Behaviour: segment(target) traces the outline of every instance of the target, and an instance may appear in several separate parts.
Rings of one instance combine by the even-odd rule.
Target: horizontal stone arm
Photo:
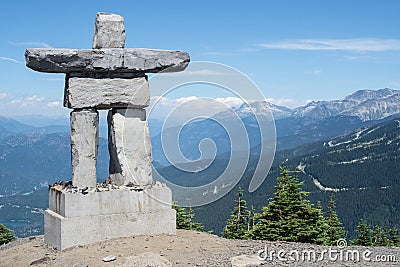
[[[86,50],[36,48],[38,49],[27,49],[25,53],[26,66],[36,71],[51,73],[91,72],[103,72],[130,73],[134,72],[155,73],[163,71],[170,72],[176,72],[184,70],[190,62],[190,58],[188,53],[181,51],[165,50],[117,48]]]

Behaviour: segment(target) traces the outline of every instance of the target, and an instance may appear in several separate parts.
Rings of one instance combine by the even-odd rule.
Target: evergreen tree
[[[254,217],[254,207],[253,210],[253,216],[247,209],[246,202],[243,198],[243,190],[239,187],[237,194],[237,198],[235,201],[235,206],[222,232],[222,236],[226,238],[233,239],[244,239],[247,237],[251,222],[254,219],[250,217],[252,216]]]
[[[372,233],[372,245],[375,246],[389,246],[390,244],[390,239],[389,241],[387,230],[382,228],[378,226],[377,225]]]
[[[176,213],[176,228],[179,229],[185,229],[185,226],[187,226],[189,222],[186,209],[177,205],[177,202],[174,201],[172,204],[172,208],[175,209]]]
[[[174,201],[172,205],[172,206],[176,211],[176,228],[179,229],[193,230],[198,231],[202,231],[204,227],[201,223],[194,221],[195,213],[194,213],[192,208],[190,206],[188,210],[187,210],[183,207],[178,206],[178,204]]]
[[[388,233],[389,245],[392,246],[400,247],[400,236],[398,234],[398,230],[394,228],[390,229],[389,229]]]
[[[313,243],[319,244],[328,245],[330,244],[330,240],[328,234],[329,227],[327,219],[324,215],[322,206],[320,202],[317,202],[317,206],[316,208],[318,211],[318,219],[316,223],[316,228],[320,230],[320,234],[317,237]]]
[[[398,230],[394,228],[392,229],[382,228],[379,226],[375,226],[374,230],[363,220],[361,220],[357,228],[359,236],[355,239],[350,242],[355,245],[366,246],[400,246],[400,237],[398,234]]]
[[[371,230],[364,220],[361,220],[358,226],[357,225],[357,230],[358,234],[359,234],[357,238],[352,240],[351,242],[353,245],[366,246],[372,246],[372,236],[371,238],[372,232]]]
[[[192,208],[193,207],[189,207],[188,211],[188,215],[190,222],[189,226],[189,230],[202,231],[204,228],[204,226],[199,222],[194,221],[195,214]]]
[[[327,225],[328,223],[327,236],[328,240],[326,244],[331,246],[336,245],[338,240],[344,237],[345,231],[343,226],[335,210],[336,207],[332,192],[330,192],[330,197],[328,207],[328,216],[326,219]]]
[[[253,228],[255,224],[255,209],[253,205],[252,205],[248,213],[247,225],[248,227],[247,226],[248,236],[250,232]]]
[[[275,187],[274,197],[270,199],[270,201],[266,207],[263,207],[262,213],[256,216],[258,220],[251,233],[254,239],[262,239],[274,241],[276,240],[287,241],[322,244],[326,241],[326,224],[321,209],[315,208],[309,201],[305,199],[309,193],[301,190],[302,182],[299,182],[297,177],[289,175],[289,171],[281,166],[281,176],[277,178],[277,184]]]
[[[16,239],[12,231],[6,228],[4,225],[0,224],[0,245],[2,245],[10,242]]]

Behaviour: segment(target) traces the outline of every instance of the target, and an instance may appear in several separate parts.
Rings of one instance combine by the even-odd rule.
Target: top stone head
[[[190,55],[183,51],[134,48],[124,48],[125,44],[125,39],[124,18],[119,15],[100,12],[96,14],[95,28],[93,42],[91,50],[71,49],[41,48],[28,48],[25,53],[26,66],[36,71],[51,73],[106,73],[110,74],[129,73],[134,73],[138,74],[164,72],[175,72],[184,70],[188,65],[190,61]]]
[[[125,44],[126,34],[125,36],[124,19],[121,15],[100,12],[96,14],[95,27],[92,49],[111,48],[124,48]]]

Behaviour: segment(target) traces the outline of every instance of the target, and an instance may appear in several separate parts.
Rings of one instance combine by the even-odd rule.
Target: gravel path
[[[258,266],[262,265],[269,266],[400,266],[400,248],[368,247],[327,247],[298,243],[245,240],[229,240],[205,233],[182,230],[178,230],[176,236],[163,235],[159,236],[145,236],[115,239],[86,246],[75,247],[64,251],[57,251],[49,248],[44,244],[42,236],[20,239],[0,247],[0,266],[4,267],[35,266],[91,266],[172,266]],[[108,256],[115,256],[115,260],[106,263],[102,259]],[[260,256],[264,259],[260,260],[256,255],[261,250]],[[377,260],[384,260],[384,262],[377,262]]]

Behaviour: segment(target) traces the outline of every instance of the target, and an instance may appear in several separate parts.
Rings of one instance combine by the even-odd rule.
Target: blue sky
[[[192,61],[213,61],[229,65],[248,75],[261,89],[265,96],[276,103],[291,106],[299,105],[309,100],[320,100],[339,99],[359,89],[400,88],[400,1],[341,1],[217,1],[124,1],[119,0],[107,1],[27,1],[1,1],[0,6],[2,13],[0,20],[1,29],[0,50],[0,115],[13,115],[43,113],[47,115],[67,114],[67,110],[59,106],[63,96],[64,76],[60,74],[42,74],[27,69],[24,64],[24,52],[27,47],[91,48],[95,13],[101,11],[121,14],[124,18],[127,37],[126,47],[141,47],[184,50],[190,53]],[[194,91],[182,92],[181,97],[189,97]]]

